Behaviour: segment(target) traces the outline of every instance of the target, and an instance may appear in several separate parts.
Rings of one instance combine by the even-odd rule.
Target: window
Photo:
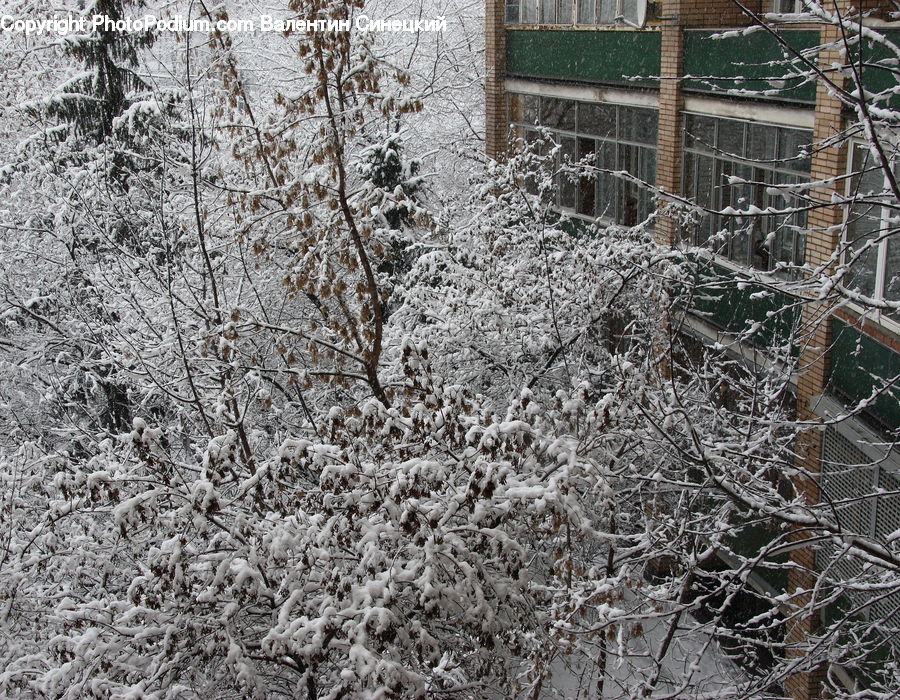
[[[595,164],[600,171],[625,171],[645,182],[655,184],[656,170],[657,111],[653,109],[601,103],[591,103],[532,95],[512,95],[511,99],[516,101],[513,122],[522,127],[525,140],[529,142],[540,138],[536,125],[546,127],[559,147],[556,156],[558,168],[566,163],[585,162]],[[599,172],[594,176],[586,175],[575,179],[564,173],[557,174],[556,204],[560,209],[578,216],[632,226],[647,218],[655,208],[652,193],[638,184],[606,172]]]
[[[879,165],[867,145],[857,144],[853,147],[848,195],[854,199],[847,214],[846,239],[850,254],[858,254],[851,267],[847,286],[866,296],[877,300],[900,301],[900,241],[897,234],[900,206],[894,198],[889,187],[887,175]],[[900,320],[900,312],[896,310],[886,313],[891,319]],[[900,175],[900,166],[894,166],[894,172]]]
[[[546,25],[603,25],[622,24],[638,27],[643,26],[646,19],[648,0],[506,0],[506,24]]]
[[[784,14],[793,13],[798,13],[803,12],[803,0],[771,0],[770,11],[774,13],[780,13]]]
[[[738,264],[764,270],[785,271],[787,267],[802,264],[805,256],[805,236],[806,214],[802,211],[787,211],[804,205],[801,193],[791,186],[809,182],[810,161],[803,148],[813,139],[810,131],[700,115],[686,115],[682,183],[684,194],[703,208],[720,211],[730,208],[737,210],[781,211],[786,213],[746,216],[726,216],[710,213],[705,215],[691,234],[695,245],[709,245],[714,252]]]

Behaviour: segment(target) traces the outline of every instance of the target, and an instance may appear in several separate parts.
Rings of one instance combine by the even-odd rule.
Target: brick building
[[[831,204],[833,194],[865,183],[847,174],[861,171],[869,150],[853,139],[837,138],[835,147],[807,148],[843,133],[853,118],[824,83],[784,76],[785,57],[840,38],[839,26],[796,23],[779,24],[778,33],[732,31],[756,24],[733,0],[486,0],[486,147],[489,156],[502,157],[512,136],[537,139],[536,125],[549,129],[560,144],[559,158],[595,160],[599,169],[620,170],[713,210],[753,203],[761,210],[791,210],[793,194],[767,186],[832,181],[808,194],[824,206],[761,218],[744,229],[725,217],[708,214],[689,229],[665,217],[655,222],[658,241],[673,246],[682,241],[710,248],[709,269],[725,280],[750,267],[777,277],[792,265],[831,266],[842,236],[866,237],[866,226],[887,221],[887,208],[869,207],[864,213]],[[866,313],[849,302],[836,308],[816,303],[785,304],[774,298],[758,300],[753,286],[723,286],[719,297],[698,304],[687,325],[698,338],[711,342],[732,336],[756,321],[769,326],[757,339],[791,338],[791,328],[808,329],[795,350],[800,359],[794,385],[797,416],[815,421],[843,414],[864,401],[867,405],[851,417],[803,435],[797,450],[800,465],[814,476],[801,487],[812,503],[825,495],[837,503],[839,516],[859,531],[881,539],[900,528],[900,495],[866,499],[865,494],[900,491],[900,455],[895,447],[900,419],[900,316],[890,312]],[[559,182],[556,206],[572,218],[631,225],[661,205],[646,189],[602,171],[590,182]],[[900,300],[900,245],[885,239],[859,261],[852,282],[872,299]],[[856,3],[873,9],[866,22],[900,43],[900,28],[877,3]],[[797,674],[788,681],[787,690],[795,698],[818,697],[816,674]],[[794,12],[803,4],[796,0],[755,0],[744,5],[751,12]],[[816,570],[816,549],[798,545],[793,560]],[[835,49],[807,55],[826,69],[843,56]],[[869,70],[874,90],[896,82],[896,76]],[[806,620],[789,633],[800,640],[818,620]],[[807,584],[794,573],[790,586]]]

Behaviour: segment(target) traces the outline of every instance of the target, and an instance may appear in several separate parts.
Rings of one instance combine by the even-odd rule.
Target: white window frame
[[[884,300],[887,282],[888,248],[889,236],[879,242],[875,266],[874,288],[871,298],[877,300]],[[855,313],[884,327],[895,333],[900,333],[900,321],[894,319],[879,309],[866,308],[850,300],[847,305]],[[845,194],[849,200],[852,195],[855,156],[858,150],[871,148],[867,141],[854,140],[850,142],[847,163],[847,180]],[[843,263],[850,252],[852,242],[848,239],[850,218],[852,214],[852,207],[849,201],[845,206],[844,217]],[[889,227],[890,211],[889,207],[881,207],[880,218],[883,228]],[[896,150],[892,148],[892,167],[900,178],[900,158],[896,157]],[[888,183],[886,175],[883,180],[883,187],[887,189]],[[900,217],[900,209],[897,209],[895,217]]]
[[[507,7],[515,4],[518,8],[518,21],[512,22],[507,21],[507,25],[544,26],[556,26],[561,27],[578,26],[583,27],[606,26],[628,26],[636,28],[640,28],[645,25],[648,8],[652,0],[613,0],[615,7],[615,15],[613,21],[601,23],[599,19],[602,0],[595,0],[594,22],[579,22],[579,5],[582,0],[558,0],[555,4],[555,16],[553,22],[545,21],[542,15],[542,0],[518,0],[518,2],[508,3]],[[534,6],[535,22],[522,22],[522,7],[526,2]],[[637,21],[631,21],[624,16],[625,4],[630,1],[637,3]],[[562,23],[557,20],[559,13],[559,7],[564,4],[571,4],[571,21]]]
[[[803,0],[793,0],[793,9],[785,11],[778,8],[782,4],[782,0],[771,0],[770,5],[770,12],[777,14],[793,14],[802,13],[804,10],[804,4]]]

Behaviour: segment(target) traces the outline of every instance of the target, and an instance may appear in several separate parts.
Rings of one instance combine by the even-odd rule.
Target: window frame
[[[789,125],[683,110],[683,134],[681,173],[681,192],[687,197],[694,197],[702,207],[718,211],[733,204],[733,194],[738,184],[727,185],[722,180],[744,169],[750,169],[749,185],[752,201],[746,202],[764,209],[772,204],[758,199],[775,197],[768,191],[771,186],[798,184],[809,182],[809,166],[790,168],[777,166],[787,132],[801,132],[812,141],[811,129]],[[705,214],[703,220],[689,234],[689,245],[707,249],[715,261],[731,267],[780,277],[804,264],[806,247],[805,220],[774,223],[763,220],[763,228],[757,241],[749,229],[737,237],[733,231],[728,239],[714,248],[709,239],[731,226],[722,226],[716,214]],[[775,129],[771,157],[750,156],[751,130],[754,126],[761,129]],[[697,146],[690,142],[698,137],[687,127],[691,117],[712,120],[712,142]],[[740,155],[727,150],[722,143],[720,128],[724,122],[741,125]],[[783,237],[778,235],[780,226],[788,226],[791,233],[790,260],[785,260],[778,252],[784,250]],[[709,167],[708,187],[698,189],[703,164],[700,159],[707,159]],[[756,264],[755,257],[764,255],[754,251],[757,245],[765,249],[765,267]],[[742,240],[741,255],[735,253],[735,240]],[[787,271],[778,264],[786,263]],[[765,247],[765,241],[771,238],[771,242]]]
[[[880,204],[870,202],[869,207],[879,207],[879,231],[888,231],[878,243],[875,264],[875,275],[872,294],[865,294],[876,301],[887,301],[887,286],[891,280],[900,276],[900,269],[896,270],[893,276],[888,276],[889,253],[888,248],[892,240],[891,227],[898,231],[893,234],[894,242],[900,248],[900,225],[896,224],[900,216],[900,203],[895,203],[892,208],[887,201]],[[871,152],[866,153],[864,162],[857,166],[856,155],[862,151],[869,151],[870,143],[859,139],[850,141],[847,162],[847,179],[845,191],[844,220],[841,245],[843,249],[841,259],[842,264],[847,264],[848,257],[852,254],[854,241],[850,239],[851,220],[854,215],[854,208],[850,199],[855,196],[854,190],[858,187],[859,173],[866,168]],[[865,308],[860,304],[851,300],[847,302],[853,311],[891,329],[894,332],[900,332],[900,310],[893,317],[888,310]],[[900,155],[895,148],[891,148],[890,161],[896,177],[900,178]],[[888,189],[888,179],[886,174],[882,174],[882,192]]]
[[[544,18],[544,8],[546,0],[506,0],[504,12],[504,21],[507,26],[519,26],[593,27],[628,26],[640,29],[645,26],[653,0],[550,0],[553,7],[552,21]],[[582,1],[593,4],[594,21],[583,21],[580,16]],[[625,17],[624,11],[628,3],[635,3],[635,16],[633,21]],[[560,22],[560,7],[569,5],[570,13],[570,21]],[[534,16],[534,21],[523,21],[523,8],[527,3]],[[609,11],[610,5],[614,6],[612,21],[601,21],[601,17]],[[643,12],[643,22],[638,22]]]
[[[651,177],[641,172],[631,174],[655,185],[658,155],[657,150],[659,108],[648,106],[583,100],[530,93],[509,93],[522,100],[520,116],[512,116],[509,124],[522,131],[522,135],[527,142],[530,133],[545,130],[558,139],[573,139],[576,156],[582,150],[583,142],[592,141],[594,158],[602,156],[612,159],[612,170],[622,170],[622,160],[629,157],[638,164],[638,170],[652,167]],[[563,187],[555,185],[553,208],[569,217],[602,225],[631,225],[626,221],[617,221],[627,208],[629,194],[626,190],[629,183],[622,178],[599,173],[593,179],[593,191],[594,215],[580,212],[585,193],[583,180],[571,183],[574,190],[574,206],[564,205],[561,196]],[[586,107],[605,107],[613,109],[613,131],[604,135],[593,133],[582,124]],[[543,123],[543,117],[552,112],[544,107],[548,99],[574,105],[574,123],[572,129]],[[623,110],[641,110],[653,115],[655,119],[650,132],[624,135]],[[635,195],[635,216],[638,222],[643,221],[654,209],[651,192],[642,190]],[[538,124],[527,122],[525,99],[537,99],[536,111]],[[614,189],[611,197],[603,198],[603,188],[609,184],[601,180],[604,175],[611,177]],[[562,164],[560,147],[553,167],[558,169]],[[596,214],[601,202],[609,203],[602,215]],[[643,135],[645,140],[638,140]]]

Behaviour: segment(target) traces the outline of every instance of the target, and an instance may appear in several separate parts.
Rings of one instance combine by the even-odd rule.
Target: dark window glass
[[[583,215],[593,217],[595,213],[596,189],[596,173],[586,172],[579,178],[577,212]],[[583,167],[589,165],[593,166],[596,162],[596,140],[587,138],[578,138],[578,157]]]
[[[879,248],[878,244],[870,245],[871,241],[883,234],[882,208],[877,202],[877,198],[884,188],[884,175],[882,170],[873,164],[873,160],[866,148],[857,147],[854,152],[853,172],[858,173],[852,180],[850,194],[868,199],[854,205],[848,216],[847,237],[852,251],[860,255],[850,268],[850,285],[866,296],[876,297],[876,288]]]
[[[523,115],[523,121],[529,125],[533,125],[539,123],[540,113],[540,98],[532,95],[522,95]]]
[[[808,148],[810,140],[808,132],[791,129],[781,129],[779,136],[778,158],[780,167],[800,172],[808,173],[810,169],[810,160],[808,155],[800,157],[800,153]]]
[[[599,24],[611,24],[615,21],[617,9],[616,5],[618,0],[600,0]]]
[[[513,1],[507,0],[506,7],[506,24],[519,24],[519,4],[517,0]]]
[[[618,221],[626,226],[633,226],[638,223],[639,207],[639,186],[630,180],[620,179],[619,184],[620,189],[619,208],[620,215]],[[640,167],[640,147],[620,143],[619,150],[618,169],[637,175]]]
[[[578,16],[577,20],[579,24],[595,24],[596,20],[596,0],[580,0],[578,4]]]
[[[579,130],[582,133],[608,138],[614,138],[616,133],[616,111],[614,106],[581,103],[578,110]]]
[[[711,118],[693,115],[687,115],[686,120],[686,147],[701,150],[711,151],[715,144],[715,119]]]
[[[575,132],[576,102],[569,100],[565,100],[554,98],[543,98],[542,103],[542,113],[541,124],[548,127],[561,129]]]
[[[537,0],[521,0],[521,22],[524,24],[537,24],[537,13],[538,9]]]
[[[718,120],[718,131],[716,145],[718,150],[730,155],[737,157],[743,157],[744,153],[744,123],[732,120],[724,120]]]
[[[648,109],[621,107],[619,111],[619,138],[655,146],[657,139],[657,131],[658,115],[656,111]]]
[[[565,168],[577,162],[577,155],[576,138],[561,136],[560,141],[560,148],[558,154],[558,163],[560,168],[564,170],[558,174],[559,203],[561,207],[568,209],[574,209],[576,205],[576,192],[577,188],[575,175]]]
[[[776,157],[776,145],[778,128],[757,124],[749,124],[748,147],[747,157],[751,159],[760,160],[774,161]]]
[[[595,208],[597,216],[610,220],[616,220],[615,197],[617,178],[606,171],[616,169],[616,162],[615,158],[616,144],[612,141],[600,141],[597,146],[598,150],[597,154],[598,174],[597,198]]]
[[[546,24],[556,24],[557,21],[556,16],[556,0],[540,0],[541,14],[541,23]]]
[[[621,10],[624,20],[634,25],[638,25],[638,0],[621,0]]]

